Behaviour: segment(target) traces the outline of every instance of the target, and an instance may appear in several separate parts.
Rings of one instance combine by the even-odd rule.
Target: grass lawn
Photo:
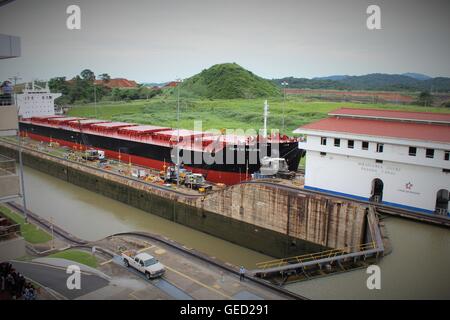
[[[70,260],[82,264],[95,268],[97,268],[98,264],[97,258],[90,253],[83,251],[71,249],[69,250],[68,250],[49,255],[48,258],[58,258]]]
[[[252,129],[257,130],[263,126],[263,107],[264,99],[235,99],[219,100],[197,99],[182,99],[180,103],[180,128],[193,129],[195,120],[202,120],[202,129]],[[283,109],[285,116],[285,129],[283,133],[291,135],[293,130],[302,125],[326,117],[329,111],[342,107],[392,109],[413,111],[450,112],[450,110],[443,108],[429,108],[413,105],[376,104],[368,103],[332,102],[309,100],[298,97],[288,97],[285,106],[283,98],[273,98],[268,100],[270,109],[268,124],[269,128],[276,128],[281,129]],[[165,126],[176,127],[176,115],[177,101],[169,97],[159,97],[148,100],[138,100],[130,102],[104,102],[97,104],[96,111],[92,104],[75,106],[69,110],[69,116],[96,117],[103,119]]]
[[[34,225],[30,223],[26,224],[24,218],[19,214],[3,206],[0,206],[0,210],[1,214],[2,214],[16,223],[21,225],[21,233],[25,240],[30,243],[33,244],[45,243],[51,240],[51,235],[44,231],[38,228]]]

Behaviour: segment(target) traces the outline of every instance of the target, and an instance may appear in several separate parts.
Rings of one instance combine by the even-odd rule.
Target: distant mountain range
[[[163,82],[159,83],[153,82],[145,82],[143,83],[139,83],[143,85],[143,86],[152,87],[162,87],[168,83],[169,82]]]
[[[415,73],[393,74],[374,73],[360,76],[339,75],[335,75],[324,77],[319,77],[310,79],[304,78],[287,77],[280,79],[272,79],[279,87],[283,81],[289,82],[289,88],[316,89],[354,90],[400,91],[420,91],[443,92],[450,92],[450,78],[446,77],[439,77],[433,78],[423,74]]]
[[[406,76],[419,80],[428,80],[433,78],[429,76],[424,74],[416,73],[403,73],[402,75]]]
[[[332,76],[318,77],[311,78],[314,80],[328,80],[339,81],[344,80],[347,78],[352,77],[348,75],[330,75]],[[404,73],[400,75],[406,76],[417,80],[428,80],[433,78],[429,76],[424,74],[416,73]]]

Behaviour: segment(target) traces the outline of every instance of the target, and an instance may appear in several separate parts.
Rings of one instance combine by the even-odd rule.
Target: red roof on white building
[[[336,110],[329,113],[328,115],[333,116],[351,117],[362,118],[380,119],[391,120],[400,120],[418,122],[429,122],[450,123],[450,113],[442,113],[422,112],[400,111],[393,110],[371,109],[361,109],[345,108],[341,108]]]
[[[302,133],[306,130],[340,133],[355,135],[362,135],[378,137],[393,138],[444,143],[450,143],[450,125],[444,123],[448,120],[450,124],[450,114],[439,114],[412,112],[364,109],[349,109],[343,108],[330,113],[332,117],[320,120],[316,122],[305,125],[293,132]]]

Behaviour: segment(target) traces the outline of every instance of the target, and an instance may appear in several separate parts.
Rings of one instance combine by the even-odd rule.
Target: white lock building
[[[329,117],[298,128],[294,132],[304,135],[305,139],[299,143],[299,148],[306,150],[305,189],[349,197],[360,200],[371,201],[418,212],[449,216],[450,164],[450,114],[441,113],[411,112],[383,110],[342,108],[329,113]]]

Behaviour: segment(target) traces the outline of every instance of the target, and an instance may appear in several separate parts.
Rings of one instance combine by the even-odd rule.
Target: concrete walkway
[[[46,265],[63,268],[63,269],[67,270],[67,267],[71,265],[77,265],[80,269],[83,272],[91,274],[96,275],[108,281],[112,278],[97,269],[91,267],[86,265],[69,260],[58,258],[37,258],[32,260],[33,262]]]
[[[67,287],[67,280],[70,275],[66,273],[66,268],[59,267],[50,265],[32,262],[12,261],[11,263],[15,269],[26,277],[34,281],[40,285],[50,289],[58,294],[60,299],[74,299],[104,287],[108,285],[108,281],[103,278],[93,274],[82,272],[81,277],[81,288],[72,290]]]
[[[166,272],[162,278],[156,280],[150,281],[153,285],[175,299],[188,299],[188,297],[197,300],[209,300],[214,299],[227,300],[266,299],[270,300],[289,299],[289,297],[249,280],[240,282],[239,277],[235,274],[201,260],[167,245],[154,241],[138,239],[134,237],[114,236],[96,243],[96,245],[106,248],[114,248],[123,247],[136,250],[139,252],[146,252],[157,258],[166,268]],[[132,269],[124,267],[120,257],[116,257],[100,265],[99,269],[108,274],[114,273],[113,269],[121,268],[123,272],[134,275],[143,279],[143,276]]]

